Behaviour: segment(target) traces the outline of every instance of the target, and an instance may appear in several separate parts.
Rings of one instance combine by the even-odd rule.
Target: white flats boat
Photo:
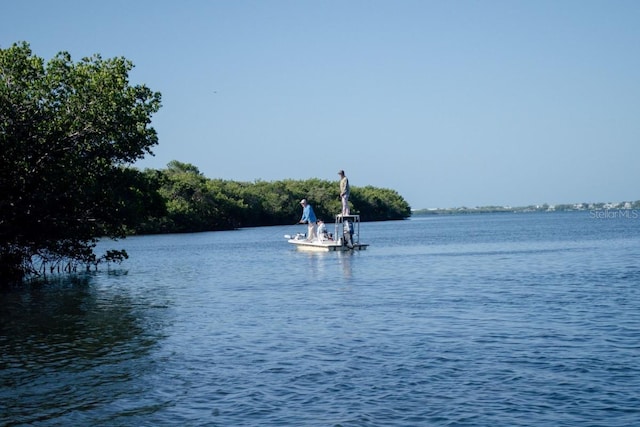
[[[338,214],[335,219],[334,234],[330,233],[308,240],[304,233],[299,233],[293,236],[285,235],[289,244],[293,244],[298,250],[323,252],[334,251],[364,250],[370,245],[360,242],[360,215],[344,215]]]

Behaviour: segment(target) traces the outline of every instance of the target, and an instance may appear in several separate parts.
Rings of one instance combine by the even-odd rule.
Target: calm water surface
[[[290,249],[283,237],[305,227],[268,227],[226,232],[129,238],[114,246],[127,248],[131,258],[117,269],[0,294],[0,425],[104,425],[275,426],[640,426],[640,218],[622,216],[599,218],[583,213],[509,214],[418,218],[406,221],[362,224],[362,240],[371,244],[367,252],[308,254]]]

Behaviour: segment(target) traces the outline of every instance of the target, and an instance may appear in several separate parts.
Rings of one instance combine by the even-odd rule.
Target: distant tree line
[[[191,232],[225,230],[246,227],[293,224],[301,217],[300,199],[305,198],[313,205],[317,217],[332,220],[335,214],[341,211],[338,183],[319,179],[242,182],[207,178],[194,165],[173,160],[163,170],[147,169],[141,173],[145,182],[146,200],[149,205],[143,218],[127,232],[138,234]],[[352,186],[350,198],[351,213],[360,214],[363,221],[375,221],[405,219],[411,215],[410,206],[396,191],[368,186],[362,187]],[[149,197],[150,192],[156,193]]]
[[[451,208],[423,209],[413,211],[412,216],[433,215],[448,215],[467,214],[490,213],[515,213],[538,212],[565,212],[593,210],[620,209],[640,209],[640,200],[634,201],[613,202],[583,203],[550,205],[546,203],[541,205],[530,205],[517,207],[503,206],[486,206],[469,208],[465,206],[461,207]]]

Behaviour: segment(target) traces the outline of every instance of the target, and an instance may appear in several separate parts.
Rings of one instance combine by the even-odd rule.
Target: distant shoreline
[[[584,203],[551,205],[547,204],[537,205],[532,205],[519,207],[503,206],[466,207],[446,208],[432,208],[413,210],[411,216],[438,215],[475,214],[488,213],[517,213],[540,212],[562,212],[585,211],[627,210],[631,210],[640,209],[640,200],[635,201],[627,201],[612,203]]]

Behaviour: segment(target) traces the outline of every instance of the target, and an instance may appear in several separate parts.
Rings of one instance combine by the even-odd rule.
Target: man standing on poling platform
[[[340,177],[340,183],[339,181],[340,189],[340,197],[342,205],[342,212],[341,212],[343,216],[351,214],[350,213],[348,202],[349,197],[350,193],[350,188],[348,179],[345,175],[344,170],[340,170],[338,173]]]

